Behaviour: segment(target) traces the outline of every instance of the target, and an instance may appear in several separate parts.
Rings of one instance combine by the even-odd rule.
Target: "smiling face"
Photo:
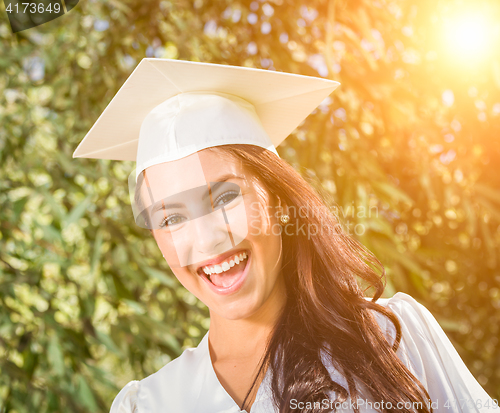
[[[162,253],[181,284],[205,304],[211,313],[227,319],[240,319],[250,317],[269,306],[271,301],[283,301],[285,294],[285,288],[280,270],[281,266],[281,237],[277,220],[274,213],[276,206],[275,198],[252,176],[242,166],[237,160],[223,155],[216,150],[203,150],[179,160],[160,164],[147,168],[145,172],[147,188],[142,190],[142,197],[153,201],[147,203],[153,225],[152,233]]]

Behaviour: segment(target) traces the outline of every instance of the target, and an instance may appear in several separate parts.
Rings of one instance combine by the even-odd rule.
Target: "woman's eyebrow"
[[[235,174],[230,173],[221,176],[215,181],[211,181],[210,184],[210,191],[214,191],[223,183],[230,179],[238,179],[242,180],[246,178],[243,177]],[[209,190],[203,195],[202,199],[206,198],[209,194]]]
[[[230,179],[245,179],[243,176],[237,175],[233,173],[228,173],[221,176],[216,179],[211,181],[212,182],[218,183],[220,182],[224,182]]]
[[[184,208],[185,206],[184,204],[178,203],[169,204],[163,205],[163,202],[159,202],[152,208],[151,213],[151,214],[160,210],[165,209]]]

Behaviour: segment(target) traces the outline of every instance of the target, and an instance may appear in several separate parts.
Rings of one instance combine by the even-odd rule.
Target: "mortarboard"
[[[144,58],[123,85],[73,153],[73,157],[137,161],[136,176],[148,166],[181,158],[204,148],[232,143],[254,144],[278,153],[274,150],[340,83],[315,77],[244,67],[167,59]]]

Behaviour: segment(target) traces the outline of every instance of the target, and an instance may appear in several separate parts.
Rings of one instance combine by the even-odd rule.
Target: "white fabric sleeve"
[[[137,394],[139,387],[140,381],[134,380],[126,384],[117,395],[114,400],[111,406],[110,413],[138,413],[136,402],[137,398]]]
[[[434,412],[445,413],[456,412],[460,413],[491,412],[500,413],[500,409],[497,402],[490,398],[468,369],[446,335],[430,312],[409,295],[402,293],[398,293],[386,301],[381,299],[380,304],[388,306],[397,316],[401,324],[402,339],[397,354],[414,375],[418,378],[427,390],[432,400]],[[392,326],[392,331],[386,331],[390,336],[395,337],[395,329],[389,320],[386,327]]]

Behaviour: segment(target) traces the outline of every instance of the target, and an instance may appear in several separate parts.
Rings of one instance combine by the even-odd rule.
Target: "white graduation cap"
[[[144,58],[123,85],[73,153],[73,157],[136,161],[136,177],[147,167],[164,162],[180,159],[205,148],[228,144],[254,144],[277,153],[275,149],[325,98],[339,86],[338,82],[321,78],[245,67],[167,59]]]

